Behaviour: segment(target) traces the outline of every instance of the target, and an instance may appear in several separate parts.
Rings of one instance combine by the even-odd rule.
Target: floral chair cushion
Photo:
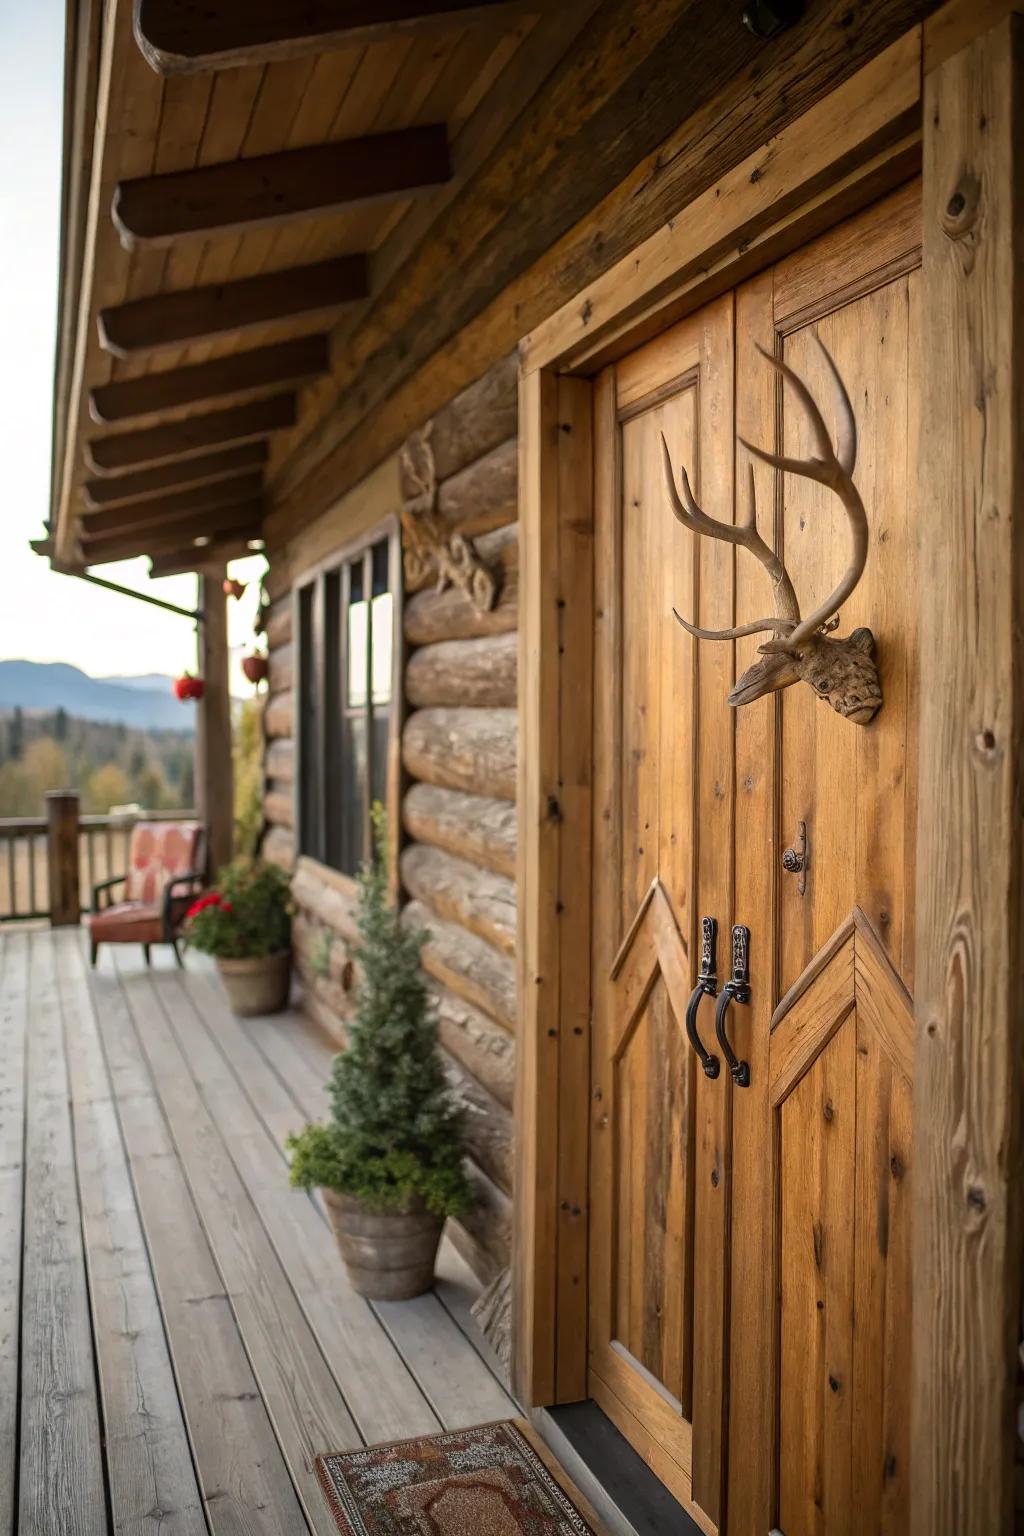
[[[195,868],[199,857],[201,826],[196,822],[143,822],[136,823],[131,835],[126,890],[126,900],[159,905],[165,887],[170,880]]]

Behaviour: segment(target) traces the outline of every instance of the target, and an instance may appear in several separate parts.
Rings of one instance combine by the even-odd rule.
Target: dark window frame
[[[354,885],[355,867],[345,868],[343,773],[346,721],[362,718],[366,735],[361,846],[350,863],[357,867],[370,853],[370,808],[375,778],[381,784],[391,831],[391,880],[396,882],[401,780],[400,758],[404,675],[402,553],[398,518],[394,516],[382,520],[301,573],[293,585],[293,630],[296,648],[294,817],[297,855],[316,861],[335,881]],[[368,609],[364,703],[348,704],[348,652],[349,596],[355,564],[360,563],[363,587],[373,596],[373,560],[375,547],[386,543],[386,589],[392,594],[390,698],[374,705],[372,689],[372,615]],[[387,719],[388,739],[382,777],[374,769],[373,720]]]

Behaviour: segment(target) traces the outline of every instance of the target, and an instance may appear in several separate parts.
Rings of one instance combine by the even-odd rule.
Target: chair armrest
[[[127,874],[121,874],[109,878],[94,885],[92,891],[91,911],[96,912],[100,910],[99,898],[101,894],[110,892],[112,888],[127,881]]]
[[[164,942],[170,942],[174,939],[173,905],[177,887],[186,888],[181,894],[187,894],[187,888],[201,887],[205,879],[204,871],[199,870],[191,870],[175,876],[165,884],[163,891],[161,921]]]

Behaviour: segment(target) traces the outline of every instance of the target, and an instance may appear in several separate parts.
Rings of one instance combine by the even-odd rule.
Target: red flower
[[[219,892],[213,891],[203,895],[190,906],[186,914],[186,918],[190,919],[196,916],[204,910],[212,906],[219,906],[223,903]],[[231,910],[230,903],[225,903],[226,910]]]
[[[227,914],[233,912],[233,905],[229,900],[219,901],[220,909]]]

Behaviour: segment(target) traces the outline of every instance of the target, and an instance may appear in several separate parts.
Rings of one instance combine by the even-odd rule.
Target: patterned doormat
[[[596,1528],[569,1497],[535,1446],[526,1437],[530,1427],[508,1421],[317,1458],[317,1472],[341,1536],[599,1536]]]

